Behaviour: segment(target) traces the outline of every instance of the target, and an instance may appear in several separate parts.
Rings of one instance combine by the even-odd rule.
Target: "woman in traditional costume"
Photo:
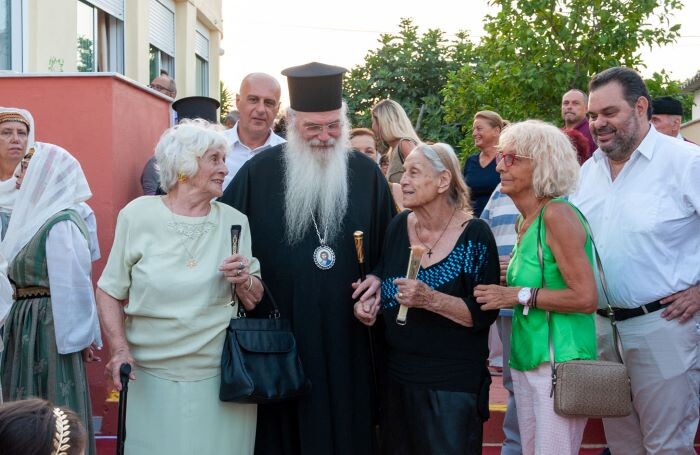
[[[105,370],[120,390],[119,369],[124,362],[133,366],[126,420],[126,454],[253,454],[258,405],[221,402],[218,397],[220,382],[220,363],[226,329],[237,308],[233,301],[231,284],[235,285],[235,295],[247,310],[252,310],[262,297],[263,289],[259,277],[260,264],[251,254],[251,236],[247,218],[236,210],[213,199],[221,195],[224,178],[228,171],[224,162],[228,145],[224,136],[204,120],[182,122],[164,133],[155,150],[164,196],[143,196],[129,203],[119,214],[113,246],[105,269],[98,283],[97,298],[102,323],[112,356]],[[231,225],[241,225],[239,254],[231,254]]]
[[[20,161],[34,145],[34,125],[33,118],[28,111],[12,107],[8,108],[0,107],[0,239],[4,237],[9,223],[9,219],[17,196],[15,173]]]
[[[14,300],[4,328],[3,340],[5,348],[0,366],[4,400],[16,400],[34,396],[49,400],[58,406],[65,406],[77,412],[88,432],[87,454],[95,454],[89,392],[84,361],[97,360],[94,350],[102,346],[91,278],[91,263],[97,252],[94,238],[84,220],[82,213],[90,210],[84,202],[92,196],[88,184],[78,161],[62,148],[51,144],[37,143],[35,152],[22,160],[17,176],[18,193],[6,235],[0,247],[0,253],[9,263],[8,276],[15,285]]]

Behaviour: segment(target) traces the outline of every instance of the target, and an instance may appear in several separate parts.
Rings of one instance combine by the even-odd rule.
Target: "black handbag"
[[[267,298],[273,306],[267,318],[251,318],[247,316],[242,304],[238,303],[238,318],[231,319],[226,334],[221,360],[221,381],[219,397],[221,401],[244,403],[270,403],[293,399],[308,393],[312,385],[305,375],[297,351],[296,341],[289,320],[280,317],[279,309],[266,284],[261,279]]]

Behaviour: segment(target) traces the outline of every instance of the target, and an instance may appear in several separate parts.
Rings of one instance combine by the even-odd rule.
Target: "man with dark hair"
[[[565,124],[564,128],[578,131],[585,137],[588,143],[588,152],[578,157],[581,163],[585,162],[597,148],[589,129],[588,120],[586,116],[588,97],[583,91],[576,89],[571,89],[563,95],[561,104],[562,118]]]
[[[359,153],[349,151],[349,122],[342,99],[342,76],[346,69],[317,63],[311,63],[283,71],[288,78],[291,105],[287,112],[287,143],[261,152],[245,163],[220,199],[247,215],[250,223],[254,256],[260,260],[262,275],[278,302],[282,316],[291,320],[302,364],[312,384],[311,393],[295,401],[259,406],[255,453],[259,454],[373,454],[373,427],[372,414],[373,392],[368,331],[353,315],[352,283],[359,278],[353,234],[357,230],[364,232],[364,255],[368,270],[372,270],[378,260],[386,228],[394,213],[393,202],[386,180],[376,164]],[[261,302],[259,311],[266,311],[267,303]]]
[[[591,131],[600,149],[583,165],[578,190],[571,198],[588,219],[598,247],[608,286],[608,294],[621,339],[623,360],[630,376],[633,398],[633,413],[625,418],[604,419],[606,437],[612,454],[695,454],[693,443],[699,420],[700,355],[698,325],[700,321],[700,169],[700,155],[694,146],[659,133],[649,125],[650,99],[643,81],[635,71],[625,68],[611,68],[597,75],[590,81],[588,109]],[[600,301],[597,319],[599,358],[615,361],[610,319],[606,316],[604,293],[599,292]]]
[[[693,143],[681,135],[680,129],[683,113],[683,107],[681,101],[669,96],[656,97],[652,102],[652,113],[651,122],[658,131],[663,134]]]

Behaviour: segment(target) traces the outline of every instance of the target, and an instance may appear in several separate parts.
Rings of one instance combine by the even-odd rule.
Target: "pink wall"
[[[170,100],[120,75],[104,74],[8,75],[0,76],[0,106],[22,108],[31,111],[35,121],[36,140],[61,145],[80,161],[94,196],[87,202],[96,213],[99,241],[102,258],[93,266],[93,281],[97,281],[103,269],[113,241],[115,224],[119,210],[131,200],[141,195],[140,177],[145,162],[149,159],[160,136],[170,123]],[[106,349],[102,354],[102,363],[89,365],[88,369],[93,407],[95,415],[104,415],[103,433],[114,434],[116,417],[115,404],[107,401],[110,386],[104,382],[103,373],[108,354]]]

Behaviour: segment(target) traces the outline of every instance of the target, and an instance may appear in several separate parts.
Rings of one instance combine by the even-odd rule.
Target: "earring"
[[[187,179],[186,175],[184,173],[180,172],[179,171],[177,176],[178,182],[182,183],[186,181]]]

